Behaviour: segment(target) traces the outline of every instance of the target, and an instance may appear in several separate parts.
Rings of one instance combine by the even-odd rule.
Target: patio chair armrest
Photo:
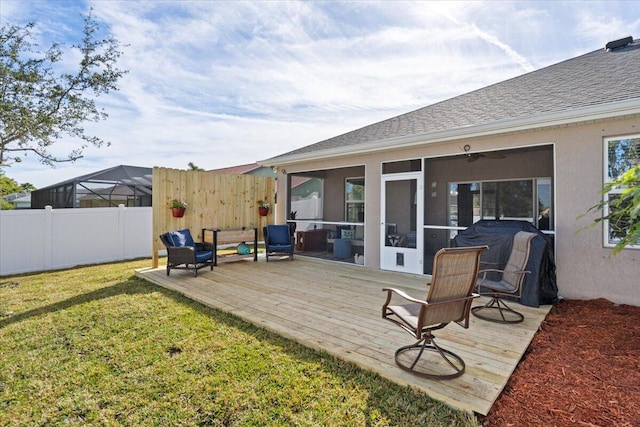
[[[486,268],[488,269],[480,269],[479,272],[480,274],[484,273],[485,274],[489,272],[497,272],[501,273],[505,271],[501,269],[490,268]]]
[[[196,247],[196,251],[212,251],[213,249],[213,244],[208,242],[199,242],[195,243]]]
[[[168,263],[175,265],[186,264],[190,263],[194,265],[196,257],[196,252],[194,247],[168,247],[167,250]]]
[[[387,292],[387,299],[383,307],[383,308],[387,306],[390,302],[392,298],[393,294],[395,294],[411,302],[416,303],[423,305],[426,305],[426,301],[417,299],[412,297],[403,291],[395,288],[383,288],[382,290]]]
[[[170,254],[174,254],[178,255],[191,253],[195,253],[196,249],[192,247],[184,246],[182,247],[168,247],[167,249],[167,253]]]

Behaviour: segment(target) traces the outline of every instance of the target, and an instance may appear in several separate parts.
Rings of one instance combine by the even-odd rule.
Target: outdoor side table
[[[334,257],[340,259],[344,259],[353,257],[352,256],[351,243],[351,239],[335,239],[334,244]]]

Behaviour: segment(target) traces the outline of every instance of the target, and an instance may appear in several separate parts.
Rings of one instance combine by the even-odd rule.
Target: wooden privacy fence
[[[274,221],[275,193],[275,178],[247,175],[223,174],[213,172],[171,169],[169,168],[153,167],[153,193],[152,197],[153,213],[153,268],[158,267],[158,251],[165,249],[158,236],[164,232],[188,228],[196,241],[201,241],[203,228],[238,229],[243,227],[258,228],[260,239],[262,239],[262,227]],[[182,219],[173,217],[170,205],[174,198],[186,202],[188,206]],[[261,200],[271,204],[267,217],[260,217],[257,202]]]

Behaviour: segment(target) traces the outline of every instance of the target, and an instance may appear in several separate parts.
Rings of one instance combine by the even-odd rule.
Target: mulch
[[[503,391],[486,417],[479,416],[479,421],[484,427],[495,426],[640,426],[640,307],[614,304],[604,298],[586,301],[572,300],[561,300],[548,315]]]

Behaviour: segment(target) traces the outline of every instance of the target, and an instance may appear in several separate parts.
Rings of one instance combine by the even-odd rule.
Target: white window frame
[[[484,180],[464,181],[452,181],[447,183],[448,192],[447,201],[447,222],[448,226],[452,226],[451,221],[451,195],[449,191],[452,184],[479,184],[480,206],[480,210],[478,218],[474,218],[474,221],[486,219],[483,215],[482,207],[484,202],[484,184],[489,183],[525,181],[532,181],[532,216],[525,218],[515,218],[530,222],[537,228],[540,215],[538,206],[539,184],[543,181],[549,183],[550,187],[554,185],[551,177],[538,176],[540,177],[532,177]],[[551,194],[550,201],[551,207],[550,230],[539,230],[545,234],[555,234],[555,217],[554,213],[555,209],[553,203],[553,194]]]
[[[362,211],[364,212],[366,186],[365,177],[363,176],[356,176],[354,177],[346,177],[344,182],[345,182],[344,186],[345,190],[344,199],[345,202],[344,219],[348,220],[349,205],[362,205]],[[363,199],[361,200],[348,200],[347,188],[348,182],[355,180],[363,180],[364,191],[362,195]],[[356,220],[352,222],[360,222]]]
[[[604,138],[603,145],[603,185],[613,179],[609,175],[609,145],[611,142],[629,139],[640,139],[640,134],[634,134],[636,135],[617,136]],[[608,220],[603,220],[603,239],[604,247],[611,248],[615,247],[620,240],[615,238],[610,238],[610,226]],[[615,194],[621,194],[624,189],[623,187],[617,187],[608,192],[603,194],[603,200],[604,204],[603,213],[605,217],[609,215],[609,196]],[[625,249],[640,249],[640,243],[633,245],[627,245]]]

